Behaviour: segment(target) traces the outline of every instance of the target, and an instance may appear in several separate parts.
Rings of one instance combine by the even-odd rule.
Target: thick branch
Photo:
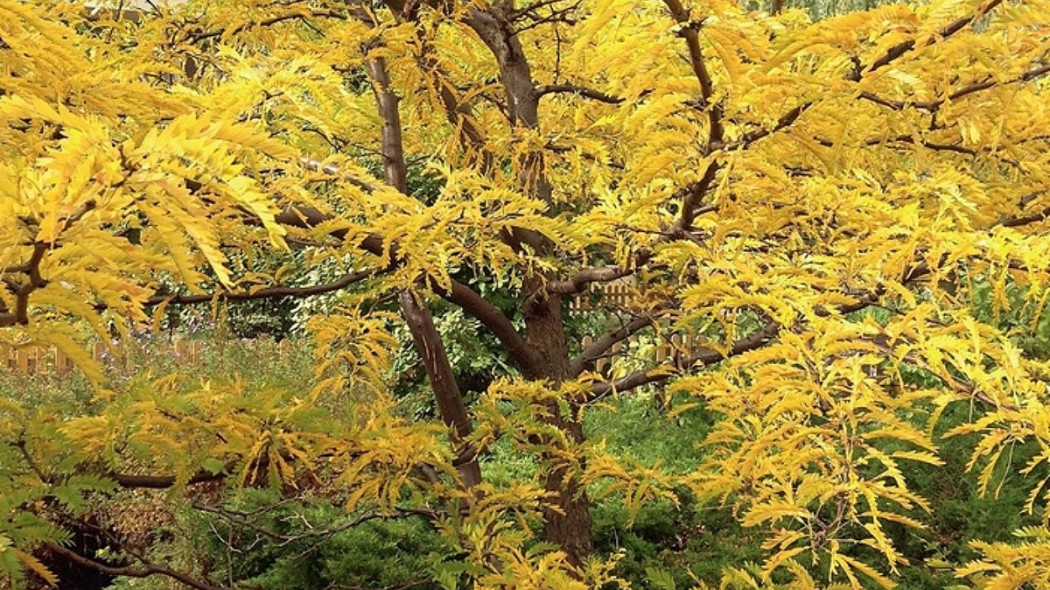
[[[452,442],[458,447],[464,446],[464,442],[471,434],[473,427],[442,340],[429,311],[416,300],[417,295],[412,289],[405,289],[399,295],[402,311],[418,352],[423,361],[442,420],[452,428]],[[381,143],[384,160],[384,169],[387,182],[403,194],[407,194],[407,174],[397,96],[393,92],[385,60],[377,58],[366,60],[366,67],[372,79],[378,110],[383,122]],[[463,485],[468,488],[474,487],[481,482],[480,466],[475,459],[457,466]],[[472,293],[470,289],[463,286],[461,291]]]
[[[536,89],[537,95],[541,97],[551,94],[562,93],[577,95],[610,104],[620,104],[624,102],[623,98],[618,97],[593,89],[571,84],[554,84],[552,85],[541,86]]]
[[[686,41],[694,74],[701,86],[702,106],[707,109],[710,127],[705,153],[710,153],[714,147],[723,141],[724,131],[721,120],[722,106],[712,103],[714,92],[713,82],[702,53],[699,37],[701,22],[691,20],[690,15],[679,0],[663,0],[672,16],[682,26],[680,34]],[[682,200],[680,217],[675,225],[674,234],[691,231],[697,209],[716,177],[721,166],[716,160],[709,163],[702,178],[677,192],[675,196]]]
[[[101,475],[106,478],[114,481],[123,488],[134,489],[165,489],[173,487],[176,483],[177,477],[173,475],[134,475],[109,472]],[[193,485],[221,481],[237,468],[237,462],[231,461],[226,464],[223,470],[217,473],[201,470],[194,474],[186,481],[186,485]]]
[[[472,432],[473,427],[439,333],[429,312],[418,303],[411,292],[403,291],[399,297],[404,317],[427,372],[440,414],[444,422],[452,428],[453,442],[458,445],[463,445]],[[480,468],[476,460],[471,460],[457,467],[464,486],[470,489],[481,482]]]
[[[151,563],[145,562],[140,567],[124,566],[109,566],[86,557],[53,542],[47,542],[43,544],[47,550],[80,565],[110,576],[141,578],[147,578],[155,575],[159,575],[171,578],[185,585],[198,590],[224,590],[224,586],[217,586],[192,577],[185,573]]]
[[[536,365],[541,362],[541,354],[523,338],[507,317],[489,301],[462,283],[453,281],[449,291],[435,284],[431,287],[438,295],[461,308],[484,325],[506,348],[512,361],[518,368],[527,373],[531,372]]]
[[[610,282],[633,274],[633,269],[615,266],[606,266],[583,269],[569,279],[549,282],[546,287],[547,293],[566,295],[580,293],[593,283],[601,283]]]
[[[749,351],[758,349],[773,341],[781,329],[778,324],[770,322],[755,333],[734,343],[724,355],[713,348],[701,348],[681,362],[670,363],[653,369],[637,371],[611,383],[598,383],[592,387],[590,399],[597,399],[615,392],[622,392],[648,384],[660,382],[679,374],[698,368],[709,366]]]
[[[383,121],[381,144],[384,163],[384,174],[388,183],[402,193],[407,194],[407,169],[404,152],[401,125],[398,106],[399,99],[393,91],[385,60],[381,58],[370,58],[365,64],[371,78],[379,113]]]
[[[575,358],[570,362],[570,375],[577,376],[618,343],[654,324],[654,319],[651,315],[647,314],[635,318],[626,324],[607,332],[596,339]]]
[[[1,301],[0,303],[0,327],[29,324],[29,297],[35,291],[44,287],[49,283],[41,276],[40,266],[45,255],[52,245],[44,242],[37,241],[32,243],[33,251],[29,260],[24,264],[12,269],[6,269],[0,274],[17,273],[25,274],[26,280],[20,284],[4,278],[4,282],[12,292],[15,298],[15,310],[7,310]]]

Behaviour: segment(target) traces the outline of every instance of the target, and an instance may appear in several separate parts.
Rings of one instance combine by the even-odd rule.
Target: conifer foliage
[[[981,491],[992,494],[1004,469],[1027,482],[1030,513],[1045,516],[1050,494],[1049,367],[1017,342],[1042,319],[1050,290],[1050,92],[1050,2],[1043,0],[948,0],[890,5],[813,22],[802,10],[755,11],[731,0],[202,0],[142,3],[0,0],[0,338],[9,345],[51,344],[72,356],[98,389],[90,411],[26,404],[15,391],[0,396],[0,569],[17,585],[29,576],[56,581],[40,559],[43,551],[120,576],[167,577],[197,589],[226,586],[134,553],[106,565],[69,547],[63,520],[119,489],[171,489],[171,502],[203,485],[332,490],[356,521],[425,517],[458,553],[433,574],[446,588],[596,588],[615,583],[616,556],[593,553],[589,507],[595,495],[622,498],[629,509],[688,490],[764,534],[765,561],[727,569],[722,588],[891,588],[906,560],[889,530],[922,530],[933,515],[907,475],[915,464],[940,466],[943,440],[968,435]],[[297,390],[258,390],[245,382],[201,383],[192,375],[142,375],[127,383],[107,380],[84,347],[157,324],[170,306],[334,295],[337,305],[309,321],[316,348],[316,380]],[[701,406],[719,417],[704,441],[706,458],[685,475],[615,456],[582,429],[587,410],[613,396],[663,391],[671,416]],[[1050,534],[1045,523],[1017,531],[1017,543],[978,543],[975,562],[957,565],[960,585],[988,589],[1038,588],[1050,585]],[[506,371],[468,403],[431,314],[439,300],[462,310],[499,343]],[[394,330],[411,332],[438,411],[432,422],[403,412],[391,390]],[[533,458],[535,473],[509,484],[486,477],[486,457],[497,444]],[[569,303],[582,296],[603,328],[584,347],[568,328]],[[940,417],[953,406],[969,407],[969,420],[946,431]],[[996,318],[1020,307],[1033,318],[1031,326],[1003,326]],[[424,174],[440,187],[433,195],[410,191],[409,174]],[[342,269],[332,282],[306,283],[309,266]],[[307,264],[268,265],[290,249],[304,252]],[[654,355],[654,341],[682,341],[670,358]],[[354,405],[350,419],[326,411],[334,398]],[[616,282],[630,296],[602,299],[600,285]],[[978,300],[991,306],[991,319],[973,311]],[[615,346],[622,359],[598,371]]]

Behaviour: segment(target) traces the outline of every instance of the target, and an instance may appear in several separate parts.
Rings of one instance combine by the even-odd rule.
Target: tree
[[[16,396],[5,397],[4,491],[0,562],[11,573],[25,566],[48,578],[33,552],[43,546],[72,560],[94,562],[62,546],[53,516],[111,488],[185,488],[211,481],[293,488],[324,479],[347,492],[346,508],[371,519],[426,515],[462,553],[463,577],[482,587],[572,587],[603,584],[613,560],[591,554],[590,494],[620,494],[632,508],[684,484],[704,498],[733,505],[746,526],[768,527],[768,559],[759,569],[727,572],[729,587],[889,586],[901,560],[886,527],[922,527],[924,499],[908,489],[908,463],[939,464],[934,426],[949,405],[972,404],[973,421],[947,434],[980,433],[971,466],[981,465],[984,486],[1020,442],[1048,443],[1044,365],[1018,349],[1010,332],[973,316],[971,299],[988,286],[996,312],[1020,301],[1040,316],[1048,292],[1046,95],[1047,10],[1039,1],[938,1],[918,6],[892,5],[812,23],[801,11],[753,12],[733,2],[664,0],[191,2],[138,9],[5,0],[0,3],[1,236],[0,324],[7,343],[52,343],[75,357],[107,400],[95,413],[67,418],[21,409]],[[236,384],[212,387],[171,376],[113,392],[79,343],[146,324],[169,306],[314,296],[342,292],[340,309],[313,318],[319,377],[309,390],[263,395]],[[654,387],[669,387],[672,413],[700,403],[723,416],[708,439],[710,458],[684,478],[615,458],[582,433],[584,412],[605,398]],[[460,309],[494,336],[511,366],[468,406],[430,312],[438,298]],[[412,332],[442,423],[415,422],[398,413],[389,393],[390,332],[399,323]],[[1010,588],[1047,582],[1045,528],[1022,531],[1026,545],[982,547],[988,558],[959,571]],[[309,264],[343,268],[334,281],[304,285],[289,265],[261,272],[230,252],[303,249]],[[498,439],[536,457],[536,479],[501,488],[486,480],[482,459]],[[605,328],[584,348],[566,336],[567,302],[586,293]],[[202,589],[216,585],[143,559],[140,565],[96,567],[131,576],[165,575]],[[1043,511],[1046,451],[1037,449],[1021,472],[1034,478],[1030,510]],[[660,363],[632,342],[683,336],[690,344]],[[320,399],[351,394],[357,418],[339,423],[316,409]],[[440,181],[440,193],[426,199],[408,190],[408,170],[421,166]],[[603,375],[594,364],[620,344],[639,353]],[[552,548],[521,552],[537,521]],[[604,298],[595,286],[615,282],[631,291],[627,301]],[[184,285],[183,294],[157,293],[160,281]],[[495,305],[479,285],[506,298]]]

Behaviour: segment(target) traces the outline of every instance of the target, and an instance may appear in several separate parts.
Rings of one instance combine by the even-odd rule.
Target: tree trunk
[[[545,490],[553,494],[553,505],[544,510],[544,531],[546,540],[559,546],[574,564],[581,564],[593,551],[592,522],[589,510],[589,498],[576,473],[577,466],[564,463],[562,459],[552,456],[542,457],[551,465],[545,481]],[[528,340],[544,357],[536,375],[528,376],[537,380],[547,380],[554,388],[571,377],[568,351],[560,300],[557,295],[526,305],[525,316]],[[548,422],[563,431],[572,445],[582,443],[584,439],[578,404],[570,400],[568,415],[563,415],[555,402],[548,406]],[[539,293],[541,279],[537,277],[526,281],[526,293]],[[582,462],[578,467],[582,470],[585,466]]]
[[[465,20],[490,50],[499,66],[512,126],[540,130],[539,105],[540,95],[533,80],[528,59],[506,11],[513,9],[514,3],[506,2],[483,8],[468,8]],[[544,295],[546,282],[557,277],[537,275],[524,280],[526,340],[543,357],[522,370],[526,378],[537,381],[547,381],[554,388],[572,377],[559,295]],[[554,495],[554,507],[545,510],[545,538],[562,548],[573,563],[579,564],[592,553],[591,521],[588,498],[575,473],[576,466],[553,463],[562,460],[550,455],[544,458],[551,466],[544,487]],[[545,173],[543,153],[538,149],[523,156],[517,164],[522,189],[536,199],[552,204],[552,186]],[[562,416],[556,403],[549,406],[549,423],[559,428],[574,445],[583,441],[583,432],[577,407],[570,400],[570,415]],[[508,242],[517,247],[527,243],[535,252],[551,254],[555,246],[549,238],[526,228],[519,228],[510,233]],[[402,4],[388,0],[388,4]]]
[[[544,510],[544,533],[547,540],[558,545],[575,565],[580,564],[593,552],[592,521],[589,509],[589,499],[585,488],[580,485],[578,477],[570,472],[575,466],[566,466],[552,469],[546,478],[545,489],[556,497],[555,505]],[[570,420],[557,419],[559,428],[575,443],[583,442],[582,424],[574,418]],[[567,478],[566,470],[570,470]]]

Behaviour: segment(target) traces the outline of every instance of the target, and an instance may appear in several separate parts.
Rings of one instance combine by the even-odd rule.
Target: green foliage
[[[338,585],[372,588],[410,586],[428,590],[436,590],[437,585],[424,583],[433,578],[435,565],[449,556],[449,547],[421,516],[390,520],[372,520],[356,526],[346,526],[360,519],[361,514],[350,514],[320,498],[303,497],[294,502],[282,501],[280,495],[264,491],[245,494],[235,502],[224,503],[220,508],[230,513],[257,514],[248,520],[242,517],[225,518],[215,514],[187,509],[185,516],[196,530],[189,538],[196,541],[194,552],[199,560],[210,560],[216,564],[216,577],[272,590],[322,590]]]

